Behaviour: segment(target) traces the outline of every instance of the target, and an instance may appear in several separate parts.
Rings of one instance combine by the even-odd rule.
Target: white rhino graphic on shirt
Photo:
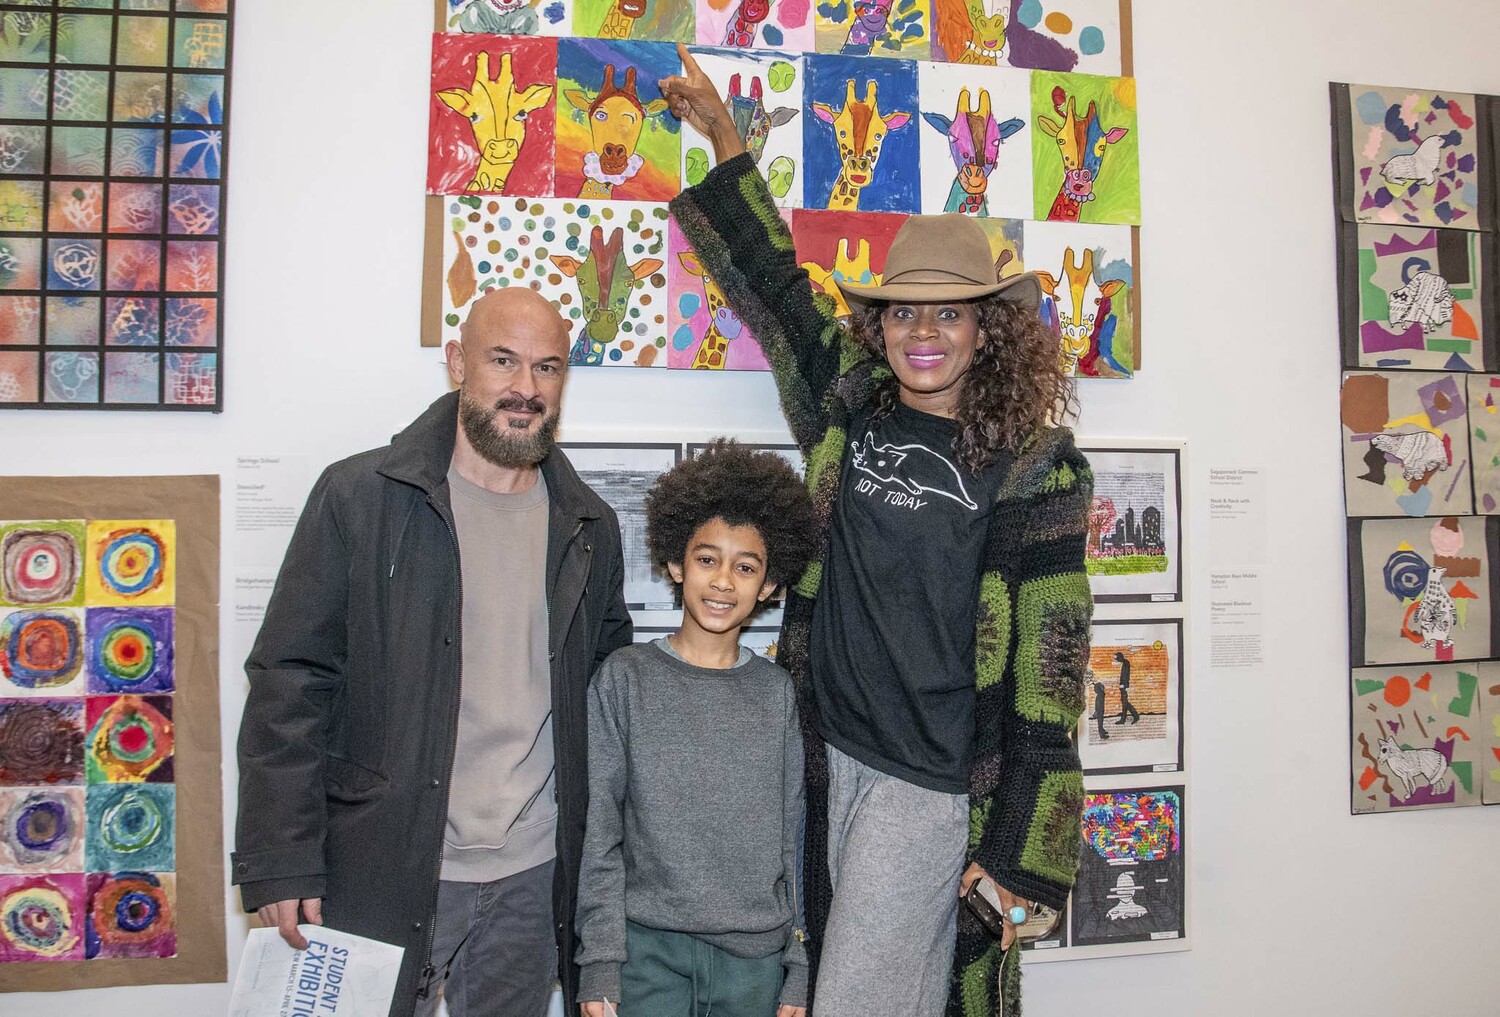
[[[950,460],[920,444],[895,445],[877,444],[872,432],[867,432],[863,444],[858,440],[851,442],[854,468],[882,482],[896,486],[915,496],[924,492],[943,496],[958,502],[973,511],[979,507],[970,496],[958,470]]]

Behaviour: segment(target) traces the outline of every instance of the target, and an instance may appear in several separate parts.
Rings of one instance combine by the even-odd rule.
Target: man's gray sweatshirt
[[[577,907],[581,1000],[619,999],[620,969],[626,958],[626,922],[688,934],[737,956],[756,958],[782,952],[786,975],[781,1002],[796,1006],[806,1005],[806,954],[796,934],[796,856],[803,805],[803,755],[790,675],[770,661],[751,654],[734,668],[698,668],[653,642],[624,647],[610,656],[595,675],[589,694],[589,803]]]

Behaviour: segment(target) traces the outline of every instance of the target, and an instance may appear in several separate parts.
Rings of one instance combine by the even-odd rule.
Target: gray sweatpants
[[[946,1004],[955,945],[960,883],[968,838],[968,795],[932,791],[879,772],[828,746],[828,849],[833,895],[821,951],[813,1017],[866,1017],[870,1014],[899,1014],[903,1017],[941,1017]]]

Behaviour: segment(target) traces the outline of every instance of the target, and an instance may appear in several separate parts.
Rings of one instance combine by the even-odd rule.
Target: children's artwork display
[[[1084,448],[1094,473],[1094,489],[1086,547],[1086,567],[1096,602],[1181,600],[1181,507],[1180,448]]]
[[[675,607],[672,582],[652,568],[646,540],[645,495],[658,477],[682,459],[682,445],[677,443],[621,443],[561,442],[560,446],[580,476],[614,511],[618,519],[624,554],[624,594],[627,608],[633,611],[670,611]]]
[[[1494,234],[1463,230],[1413,227],[1370,223],[1340,224],[1340,310],[1346,367],[1457,371],[1495,371],[1498,366],[1495,315],[1494,272],[1486,269],[1495,263]]]
[[[1062,361],[1074,377],[1131,378],[1138,366],[1134,231],[1125,226],[1031,221],[1024,226],[1026,269],[1037,272],[1044,292],[1042,318],[1060,334]]]
[[[1395,371],[1375,373],[1348,373],[1341,394],[1341,416],[1344,432],[1344,467],[1347,513],[1354,516],[1415,515],[1472,515],[1474,504],[1468,436],[1469,431],[1467,385],[1464,375]]]
[[[1473,661],[1495,657],[1493,559],[1500,534],[1500,517],[1451,516],[1415,519],[1350,519],[1351,659],[1360,665]]]
[[[111,985],[216,981],[225,978],[217,686],[218,478],[6,478],[0,486],[0,660],[0,991],[66,989]]]
[[[703,182],[713,165],[712,144],[666,110],[657,82],[682,70],[674,39],[696,39],[691,55],[720,92],[733,123],[781,209],[812,281],[848,314],[834,279],[878,281],[890,239],[907,214],[955,212],[975,216],[990,238],[999,278],[1036,267],[1048,289],[1043,318],[1060,336],[1060,355],[1074,377],[1128,379],[1140,368],[1139,180],[1128,0],[1078,0],[1072,3],[968,0],[930,10],[927,0],[696,0],[696,6],[629,0],[437,0],[430,80],[422,343],[434,347],[453,337],[477,294],[524,282],[561,304],[574,329],[574,366],[656,366],[693,370],[766,370],[765,359],[676,231],[666,228],[666,204],[683,188]],[[555,263],[557,233],[535,237],[488,198],[514,198],[558,222],[575,216],[586,228],[562,241],[583,275],[572,276]],[[607,221],[615,202],[641,203],[643,219]],[[930,47],[929,28],[945,23],[964,40]],[[596,224],[602,231],[595,274],[586,257]],[[1027,229],[1036,229],[1034,265],[1022,256]],[[594,334],[580,345],[578,333],[596,305]],[[611,247],[615,224],[624,224],[620,261]],[[799,214],[805,209],[854,218],[830,221]],[[1462,301],[1466,286],[1452,269],[1454,297]],[[574,200],[572,210],[551,211],[557,200]]]
[[[1500,431],[1496,430],[1497,347],[1494,211],[1496,97],[1445,91],[1335,83],[1330,86],[1339,253],[1338,274],[1343,355],[1344,373],[1341,400],[1350,601],[1351,809],[1357,814],[1484,804],[1491,749],[1485,691],[1500,687],[1500,636],[1495,623],[1495,556],[1500,545]]]
[[[1184,787],[1170,787],[1092,791],[1084,795],[1082,826],[1083,847],[1078,875],[1070,901],[1070,947],[1086,947],[1180,939],[1186,935],[1186,906],[1184,834]]]
[[[1139,224],[1141,220],[1136,91],[1134,79],[1035,71],[1031,76],[1033,134],[1034,218],[1049,221]]]
[[[1086,689],[1086,705],[1077,743],[1086,773],[1154,772],[1179,770],[1183,768],[1182,620],[1132,621],[1108,619],[1093,622]]]
[[[155,409],[217,411],[222,408],[223,199],[233,3],[162,0],[117,11],[89,9],[114,5],[33,3],[0,12],[0,408]]]
[[[624,202],[588,202],[578,199],[525,199],[468,195],[446,198],[449,234],[445,248],[444,339],[457,339],[470,302],[493,289],[516,285],[531,287],[555,303],[568,323],[571,342],[569,362],[576,365],[665,366],[667,342],[667,302],[666,298],[667,212],[662,205]]]
[[[1364,223],[1485,230],[1494,228],[1491,193],[1493,98],[1466,93],[1350,84],[1332,85],[1336,158],[1338,162],[1340,213],[1344,218]]]
[[[804,66],[799,55],[738,49],[702,50],[693,55],[703,70],[716,85],[752,158],[759,165],[779,206],[799,207],[803,200],[802,146],[804,107]],[[682,181],[685,186],[701,182],[713,164],[712,145],[689,124],[682,124]]]
[[[920,132],[921,208],[922,213],[960,212],[971,215],[1028,218],[1032,213],[1032,166],[1030,147],[1030,76],[1027,72],[985,68],[959,64],[922,63],[918,65],[921,118]]]
[[[557,45],[545,39],[459,34],[435,34],[433,38],[427,193],[432,194],[478,193],[545,194],[553,191],[555,168],[555,98],[557,74]]]
[[[566,39],[557,42],[556,133],[556,192],[559,197],[575,196],[590,201],[610,200],[667,201],[680,191],[680,130],[678,118],[669,115],[657,82],[681,70],[674,47],[667,43]]]
[[[1480,703],[1482,691],[1500,682],[1500,662],[1483,662],[1478,664],[1397,666],[1355,669],[1352,676],[1351,761],[1352,811],[1358,813],[1480,804],[1487,748]]]
[[[812,56],[806,58],[805,96],[812,122],[804,125],[804,205],[808,208],[849,211],[917,212],[920,204],[918,187],[920,142],[916,120],[919,112],[917,66],[913,61],[873,61],[854,57]]]

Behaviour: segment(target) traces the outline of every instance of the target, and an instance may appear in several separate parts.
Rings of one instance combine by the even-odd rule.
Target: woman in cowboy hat
[[[772,366],[788,423],[804,453],[820,531],[820,553],[788,596],[778,656],[797,681],[807,755],[806,887],[816,1017],[991,1015],[1019,1012],[1019,951],[1001,955],[1034,903],[1061,908],[1075,876],[1082,795],[1080,764],[1071,736],[1083,706],[1091,608],[1083,555],[1093,476],[1067,429],[1054,424],[1072,409],[1072,388],[1062,370],[1057,337],[1037,319],[1040,286],[1030,273],[1000,280],[983,229],[963,215],[911,216],[890,244],[881,285],[838,284],[853,312],[847,330],[796,260],[792,239],[712,83],[681,46],[684,74],[660,82],[673,110],[713,142],[718,165],[671,204],[675,218],[733,307],[755,332]],[[992,880],[1006,916],[1002,939],[994,939],[958,902],[978,880]]]

